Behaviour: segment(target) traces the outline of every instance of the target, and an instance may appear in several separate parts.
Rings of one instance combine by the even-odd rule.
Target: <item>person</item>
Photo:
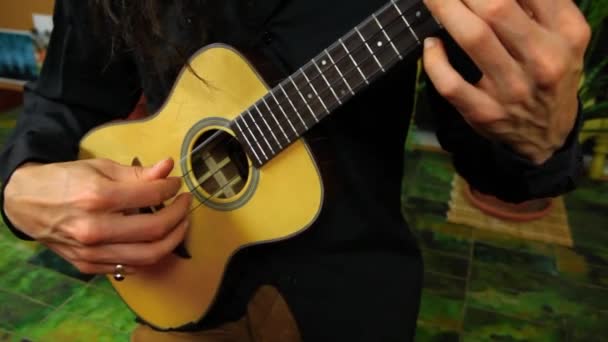
[[[128,2],[57,0],[51,44],[39,80],[25,87],[25,108],[2,154],[3,215],[10,228],[21,238],[38,240],[85,273],[112,274],[116,264],[125,265],[126,278],[170,253],[186,234],[190,197],[182,193],[156,214],[124,215],[124,210],[151,201],[167,201],[175,197],[180,181],[168,176],[174,162],[166,159],[150,167],[123,166],[108,160],[76,160],[80,138],[94,126],[127,116],[143,93],[150,112],[160,109],[187,57],[207,43],[221,42],[255,53],[284,78],[376,10],[387,1],[318,0],[178,1],[133,0]],[[406,60],[304,135],[318,161],[327,191],[321,214],[310,229],[287,241],[244,249],[230,263],[221,292],[209,314],[194,328],[199,333],[163,333],[140,327],[159,340],[192,340],[243,319],[249,302],[259,288],[270,285],[287,305],[299,332],[290,338],[311,341],[403,341],[413,339],[421,294],[422,266],[420,251],[401,214],[400,199],[404,146],[416,77],[416,63]],[[423,63],[429,79],[429,95],[438,128],[437,133],[442,146],[451,153],[456,170],[477,189],[512,202],[561,194],[573,189],[581,166],[581,152],[576,139],[581,120],[577,89],[590,32],[583,16],[571,0],[494,0],[427,0],[423,1],[452,38],[428,38],[424,43]]]

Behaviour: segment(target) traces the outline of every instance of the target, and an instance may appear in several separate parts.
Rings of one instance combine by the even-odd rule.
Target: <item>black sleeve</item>
[[[106,122],[128,115],[136,103],[141,93],[139,78],[131,58],[119,51],[112,51],[112,38],[102,22],[94,21],[92,8],[89,1],[75,0],[57,0],[53,17],[54,28],[46,58],[38,81],[26,85],[24,95],[24,109],[0,156],[0,175],[3,186],[0,201],[2,216],[6,224],[21,238],[28,238],[14,228],[4,213],[4,187],[15,169],[26,162],[33,161],[46,163],[76,160],[79,149],[79,142],[83,135],[92,128]]]
[[[438,139],[443,149],[451,153],[455,170],[475,188],[480,191],[510,202],[520,202],[529,199],[558,196],[574,189],[576,182],[582,171],[582,151],[577,139],[581,126],[582,119],[580,105],[575,126],[561,149],[542,165],[536,165],[527,159],[519,155],[507,146],[487,139],[476,133],[466,122],[454,107],[441,97],[427,77],[427,92],[429,104],[434,114]],[[464,52],[448,37],[443,36],[450,61],[468,82],[475,83],[481,78],[481,73]]]

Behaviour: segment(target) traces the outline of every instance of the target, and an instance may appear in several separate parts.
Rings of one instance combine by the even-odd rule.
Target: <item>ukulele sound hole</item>
[[[228,200],[239,195],[247,183],[249,175],[249,164],[246,155],[238,141],[230,134],[222,130],[208,130],[199,136],[194,142],[191,157],[192,172],[198,192],[202,192],[204,198],[211,201],[218,200]]]

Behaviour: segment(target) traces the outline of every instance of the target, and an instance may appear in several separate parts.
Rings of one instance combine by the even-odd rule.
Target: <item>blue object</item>
[[[0,32],[0,77],[24,81],[28,81],[36,79],[38,75],[38,67],[36,61],[36,54],[32,37],[28,33],[8,32]]]

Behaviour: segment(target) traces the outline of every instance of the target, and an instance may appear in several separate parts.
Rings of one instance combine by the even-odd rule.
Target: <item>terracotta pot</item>
[[[553,207],[553,200],[550,198],[536,199],[516,204],[505,202],[493,196],[482,193],[472,188],[467,184],[464,191],[467,198],[476,208],[487,214],[501,219],[520,222],[533,221],[548,215]]]

